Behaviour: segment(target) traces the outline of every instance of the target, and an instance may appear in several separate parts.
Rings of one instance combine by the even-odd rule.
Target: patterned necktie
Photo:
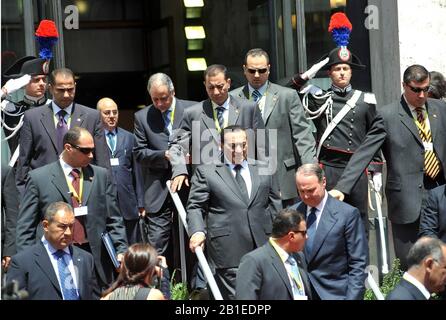
[[[308,258],[312,251],[312,247],[315,235],[316,227],[316,212],[317,208],[313,207],[307,217],[306,223],[307,229],[307,235],[308,237],[305,244],[305,253],[307,257]]]
[[[217,117],[220,128],[220,130],[223,130],[224,122],[224,114],[225,108],[220,106],[216,108],[217,112]]]
[[[286,261],[290,264],[293,282],[292,284],[293,294],[295,296],[304,295],[305,293],[304,292],[302,280],[295,260],[290,254],[288,258]]]
[[[68,126],[65,120],[65,116],[67,115],[67,111],[61,110],[57,113],[58,119],[58,121],[56,126],[57,144],[57,150],[59,154],[63,151],[63,138],[66,133],[68,130]]]
[[[433,179],[435,179],[440,171],[440,166],[439,161],[433,150],[425,150],[424,169],[426,175]],[[432,145],[432,137],[431,130],[427,127],[426,120],[423,114],[423,109],[424,108],[420,107],[415,109],[417,116],[417,120],[419,125],[418,129],[421,139],[424,143]]]
[[[74,243],[81,244],[86,242],[85,226],[84,228],[83,222],[84,217],[82,216],[75,217],[75,221],[73,229],[73,239]],[[72,183],[73,188],[78,196],[80,191],[80,171],[77,169],[73,169],[70,174],[73,178]],[[72,199],[72,204],[73,208],[79,208],[80,204],[77,198],[73,194]]]
[[[64,300],[79,300],[79,297],[77,293],[72,275],[64,258],[65,253],[63,250],[59,250],[54,253],[54,255],[57,259],[57,266],[60,284],[60,285]]]
[[[243,196],[247,199],[249,199],[248,191],[247,188],[246,183],[241,174],[241,171],[242,167],[239,163],[238,165],[235,165],[234,169],[236,174],[235,175],[235,179],[240,189]]]
[[[256,103],[258,103],[262,96],[262,95],[256,88],[252,93],[252,97]]]
[[[107,138],[110,150],[111,150],[112,155],[114,155],[116,143],[115,145],[115,136],[114,132],[111,132],[111,131],[107,133]]]

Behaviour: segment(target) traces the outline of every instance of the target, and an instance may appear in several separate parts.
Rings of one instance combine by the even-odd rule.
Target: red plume
[[[42,20],[39,25],[37,30],[36,31],[35,35],[38,37],[43,37],[48,38],[46,37],[58,38],[58,32],[56,26],[54,22],[50,20]]]
[[[346,28],[350,30],[351,32],[352,28],[352,24],[351,23],[345,14],[341,12],[337,12],[331,16],[329,27],[328,31],[330,32],[334,29],[342,28]]]

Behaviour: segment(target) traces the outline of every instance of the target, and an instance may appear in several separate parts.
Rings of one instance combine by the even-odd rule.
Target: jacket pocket
[[[219,227],[221,228],[216,228],[210,229],[208,233],[211,239],[218,238],[216,237],[226,236],[230,235],[231,232],[229,228],[227,227]]]
[[[292,158],[285,159],[284,161],[283,161],[286,167],[287,168],[291,168],[296,166],[296,162],[294,157]]]
[[[392,180],[388,180],[386,185],[386,189],[390,190],[401,191],[401,183],[398,181]]]

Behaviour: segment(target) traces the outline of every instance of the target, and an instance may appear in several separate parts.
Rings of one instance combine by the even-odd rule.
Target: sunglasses
[[[405,85],[408,86],[414,93],[418,93],[422,92],[427,93],[429,91],[430,87],[431,86],[423,87],[425,88],[412,87],[411,85],[407,84]]]
[[[301,233],[304,237],[307,233],[307,230],[293,230],[294,233]]]
[[[268,68],[257,69],[253,69],[247,68],[247,71],[252,74],[255,74],[257,71],[259,74],[263,74],[267,72],[268,70]]]
[[[70,143],[70,145],[84,154],[88,155],[89,154],[93,152],[94,152],[95,148],[80,147],[80,146],[73,144]]]

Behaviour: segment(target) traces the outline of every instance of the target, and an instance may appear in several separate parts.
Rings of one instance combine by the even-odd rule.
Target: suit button
[[[353,129],[353,125],[350,125],[350,129]]]
[[[352,112],[354,115],[356,113],[354,109]]]
[[[327,140],[331,140],[331,136],[330,135],[327,139]]]
[[[354,122],[354,118],[351,118],[351,122]]]
[[[331,145],[328,143],[325,145],[328,147]]]
[[[422,184],[419,184],[418,188],[419,186],[420,190],[422,188]]]
[[[347,148],[347,151],[350,151],[350,148]]]
[[[352,141],[348,141],[349,145],[353,144],[352,143]]]
[[[349,135],[351,138],[353,134],[351,133],[349,133]]]

